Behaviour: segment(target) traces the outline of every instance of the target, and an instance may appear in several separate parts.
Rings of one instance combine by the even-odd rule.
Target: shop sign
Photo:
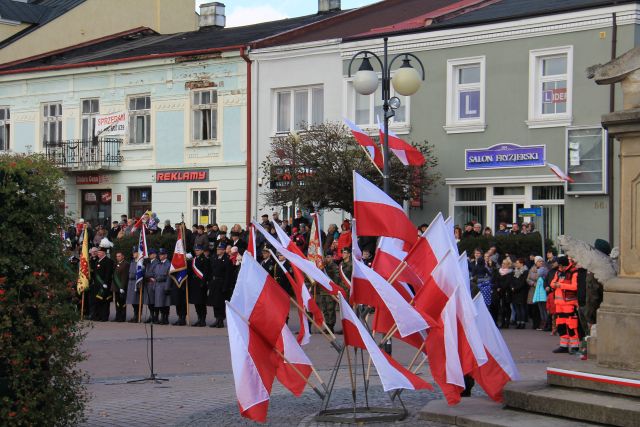
[[[106,191],[101,193],[101,202],[104,203],[111,203],[112,198],[112,194],[110,191]]]
[[[127,114],[124,112],[116,112],[111,114],[99,115],[97,116],[94,131],[96,136],[103,134],[126,136],[127,132]]]
[[[93,175],[76,175],[76,185],[99,184],[110,183],[109,175],[99,175],[95,174]]]
[[[280,190],[287,189],[292,186],[295,177],[295,181],[298,186],[305,186],[305,178],[315,174],[315,168],[303,166],[278,165],[280,166],[272,166],[270,172],[270,189]]]
[[[83,196],[85,196],[84,198],[85,202],[90,202],[92,203],[97,201],[97,197],[95,192],[88,192]]]
[[[567,88],[557,88],[543,91],[543,104],[550,104],[567,103]]]
[[[542,215],[542,208],[540,207],[536,207],[534,208],[522,208],[518,209],[518,216],[521,217],[541,217]]]
[[[498,144],[487,148],[479,149],[469,149],[465,150],[465,170],[491,169],[545,166],[546,160],[546,145],[522,146],[515,144]]]
[[[196,169],[192,170],[172,170],[156,171],[156,183],[179,182],[204,182],[209,180],[209,173],[208,169]]]

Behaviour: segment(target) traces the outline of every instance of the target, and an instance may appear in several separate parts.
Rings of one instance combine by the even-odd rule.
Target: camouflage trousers
[[[322,311],[326,324],[330,327],[334,326],[336,322],[336,307],[337,303],[332,297],[326,294],[320,294],[316,296],[316,302]]]

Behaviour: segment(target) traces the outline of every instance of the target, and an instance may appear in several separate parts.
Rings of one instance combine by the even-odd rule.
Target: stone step
[[[504,390],[505,403],[509,408],[591,422],[624,427],[640,427],[640,399],[632,397],[594,391],[552,386],[547,385],[545,381],[523,381],[509,383]]]
[[[591,361],[586,361],[578,363],[573,362],[559,362],[552,364],[547,369],[547,383],[551,385],[572,388],[576,388],[625,395],[635,397],[640,397],[640,373],[602,367]]]
[[[504,409],[502,404],[495,403],[485,397],[464,398],[460,404],[455,406],[450,406],[443,400],[430,401],[419,413],[419,418],[423,420],[460,426],[477,427],[577,427],[599,426],[596,424],[582,421],[578,421],[509,409]]]

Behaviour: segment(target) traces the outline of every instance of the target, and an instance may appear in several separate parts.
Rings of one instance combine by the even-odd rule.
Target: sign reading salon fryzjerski
[[[499,144],[486,148],[465,150],[465,170],[489,169],[531,167],[545,166],[546,162],[545,155],[546,145],[523,146],[505,143],[506,144]]]

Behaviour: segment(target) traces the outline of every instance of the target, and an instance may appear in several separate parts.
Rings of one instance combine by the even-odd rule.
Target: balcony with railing
[[[46,157],[57,166],[70,172],[102,171],[103,170],[118,170],[123,159],[121,152],[121,148],[122,140],[114,138],[103,138],[91,140],[71,140],[56,142],[44,142]]]

